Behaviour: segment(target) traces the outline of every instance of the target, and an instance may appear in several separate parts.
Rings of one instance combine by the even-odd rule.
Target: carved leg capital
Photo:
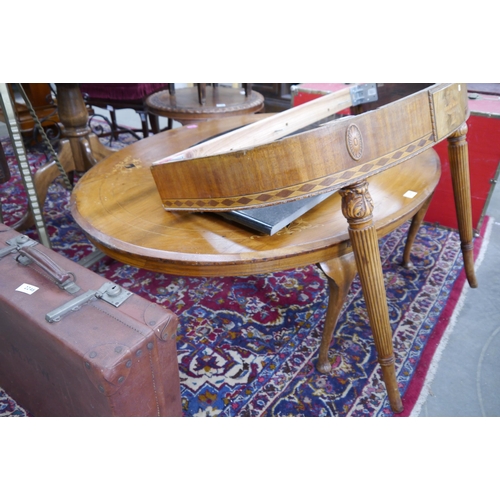
[[[339,192],[342,198],[342,211],[344,216],[348,221],[351,227],[361,229],[363,226],[371,223],[374,204],[368,189],[368,181],[363,181],[342,189]]]

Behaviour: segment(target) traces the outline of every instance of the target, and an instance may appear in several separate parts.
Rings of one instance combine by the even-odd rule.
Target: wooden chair
[[[48,131],[52,129],[53,135],[58,135],[57,125],[59,120],[56,103],[53,102],[51,94],[52,90],[49,84],[45,83],[23,83],[22,86],[35,112],[43,127]],[[35,123],[30,113],[28,108],[22,99],[16,99],[19,95],[15,84],[7,84],[14,103],[14,108],[19,125],[20,131],[24,139],[27,141],[35,139],[37,134]],[[5,122],[5,118],[0,108],[0,121]]]
[[[148,113],[145,106],[145,101],[148,96],[154,93],[168,88],[170,84],[164,83],[81,83],[80,89],[87,104],[105,109],[109,111],[111,120],[111,132],[108,134],[102,134],[101,136],[111,135],[112,138],[116,139],[120,132],[142,132],[142,137],[148,137],[149,133],[158,133],[160,129],[157,115]],[[133,109],[139,116],[141,120],[141,129],[124,129],[119,125],[117,120],[116,111],[122,109]]]
[[[343,234],[332,234],[329,245],[324,239],[302,243],[300,248],[290,249],[286,255],[279,239],[267,238],[264,249],[240,253],[237,257],[260,262],[260,270],[285,268],[316,261],[328,277],[330,285],[330,300],[318,366],[319,371],[329,371],[327,351],[343,301],[356,270],[359,274],[378,356],[392,409],[399,413],[403,409],[396,378],[391,332],[377,238],[414,216],[404,257],[405,264],[409,263],[409,250],[439,177],[438,161],[431,146],[448,138],[456,206],[466,273],[471,287],[477,286],[474,272],[469,179],[465,121],[468,117],[466,84],[435,84],[375,110],[331,122],[319,128],[281,139],[285,135],[319,117],[319,113],[308,119],[306,107],[293,115],[282,113],[271,119],[247,127],[170,156],[153,165],[152,171],[165,211],[218,212],[270,206],[330,191],[339,191],[338,203],[330,202],[328,208],[341,211],[347,223]],[[315,101],[323,101],[325,115],[352,104],[345,91]],[[394,205],[384,220],[374,214],[374,204]],[[401,197],[406,195],[417,198],[411,210],[401,208]],[[228,261],[220,258],[220,267],[227,271]],[[381,193],[387,197],[383,200],[371,199]],[[330,212],[331,219],[338,218],[337,213]],[[371,195],[370,184],[377,186]],[[388,187],[380,186],[381,178]]]

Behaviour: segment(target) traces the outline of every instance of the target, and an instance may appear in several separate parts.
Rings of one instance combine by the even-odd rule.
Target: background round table
[[[197,87],[190,87],[175,89],[175,93],[171,94],[169,90],[161,91],[153,94],[146,99],[146,107],[150,113],[177,121],[184,125],[190,123],[210,120],[233,116],[258,113],[264,106],[264,97],[253,89],[247,97],[243,88],[237,88],[218,86],[206,86],[205,102],[200,104]]]

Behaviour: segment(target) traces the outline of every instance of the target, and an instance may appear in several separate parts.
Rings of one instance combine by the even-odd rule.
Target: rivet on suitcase
[[[0,386],[33,416],[182,416],[176,345],[177,315],[126,290],[0,223]]]

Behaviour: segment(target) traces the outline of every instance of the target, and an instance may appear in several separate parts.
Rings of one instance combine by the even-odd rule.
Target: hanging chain
[[[73,187],[66,172],[63,167],[59,160],[58,156],[51,143],[37,115],[22,86],[19,82],[17,85],[20,93],[28,108],[30,114],[35,123],[39,130],[43,139],[51,154],[57,166],[59,171],[63,178],[65,186],[68,191],[72,191]]]

